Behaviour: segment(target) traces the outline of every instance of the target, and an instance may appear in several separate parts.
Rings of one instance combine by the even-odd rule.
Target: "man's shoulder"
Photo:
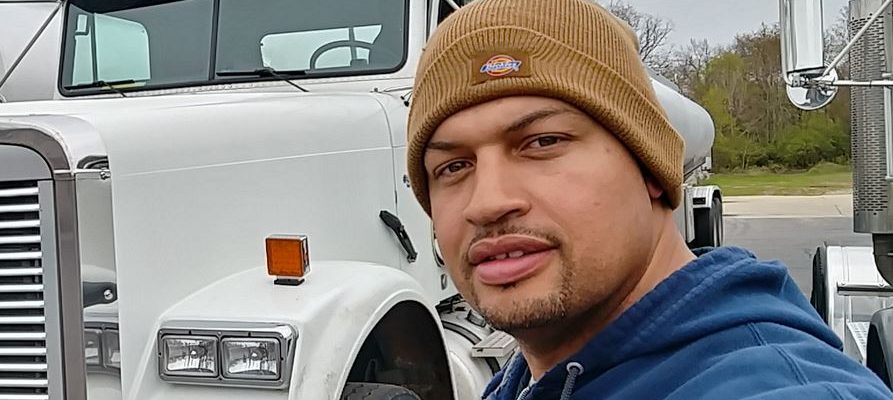
[[[751,323],[741,327],[754,340],[751,344],[712,358],[702,371],[685,386],[700,393],[699,398],[775,399],[805,398],[808,394],[811,399],[893,399],[893,395],[874,373],[848,357],[839,350],[816,338],[794,329],[772,323]],[[686,393],[685,398],[695,393]]]

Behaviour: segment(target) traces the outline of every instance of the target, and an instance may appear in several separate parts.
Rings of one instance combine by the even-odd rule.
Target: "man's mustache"
[[[468,256],[472,247],[479,242],[483,240],[492,239],[508,235],[517,235],[533,237],[546,241],[551,245],[557,248],[561,248],[561,240],[554,234],[543,229],[529,227],[516,224],[502,223],[477,228],[474,236],[470,242],[463,251],[462,258],[468,266],[472,264]]]

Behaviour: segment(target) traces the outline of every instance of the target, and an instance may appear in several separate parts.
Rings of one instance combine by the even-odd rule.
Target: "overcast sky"
[[[777,0],[624,0],[639,10],[671,20],[674,25],[674,31],[670,39],[670,43],[683,45],[688,43],[690,39],[708,39],[711,44],[726,44],[731,43],[736,34],[754,31],[764,22],[770,25],[778,21],[779,6]],[[828,27],[835,21],[841,8],[846,4],[848,0],[824,0],[825,23]],[[604,4],[611,0],[602,0]]]

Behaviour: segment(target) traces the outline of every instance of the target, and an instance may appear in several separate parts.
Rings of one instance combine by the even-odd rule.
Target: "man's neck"
[[[696,258],[688,248],[677,228],[669,211],[655,213],[655,218],[661,222],[656,228],[657,239],[649,264],[639,279],[628,282],[617,291],[617,295],[583,314],[575,317],[558,326],[512,333],[518,340],[524,356],[528,363],[533,378],[539,380],[548,370],[580,350],[596,335],[603,330],[613,321],[652,290],[661,282]]]

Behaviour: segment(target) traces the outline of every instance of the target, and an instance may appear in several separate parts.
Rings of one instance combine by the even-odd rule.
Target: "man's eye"
[[[536,148],[543,148],[553,146],[559,143],[563,140],[560,136],[541,136],[530,142],[529,147]]]
[[[442,168],[440,170],[436,175],[439,176],[449,176],[460,172],[464,169],[471,165],[468,161],[455,161],[446,165]]]

